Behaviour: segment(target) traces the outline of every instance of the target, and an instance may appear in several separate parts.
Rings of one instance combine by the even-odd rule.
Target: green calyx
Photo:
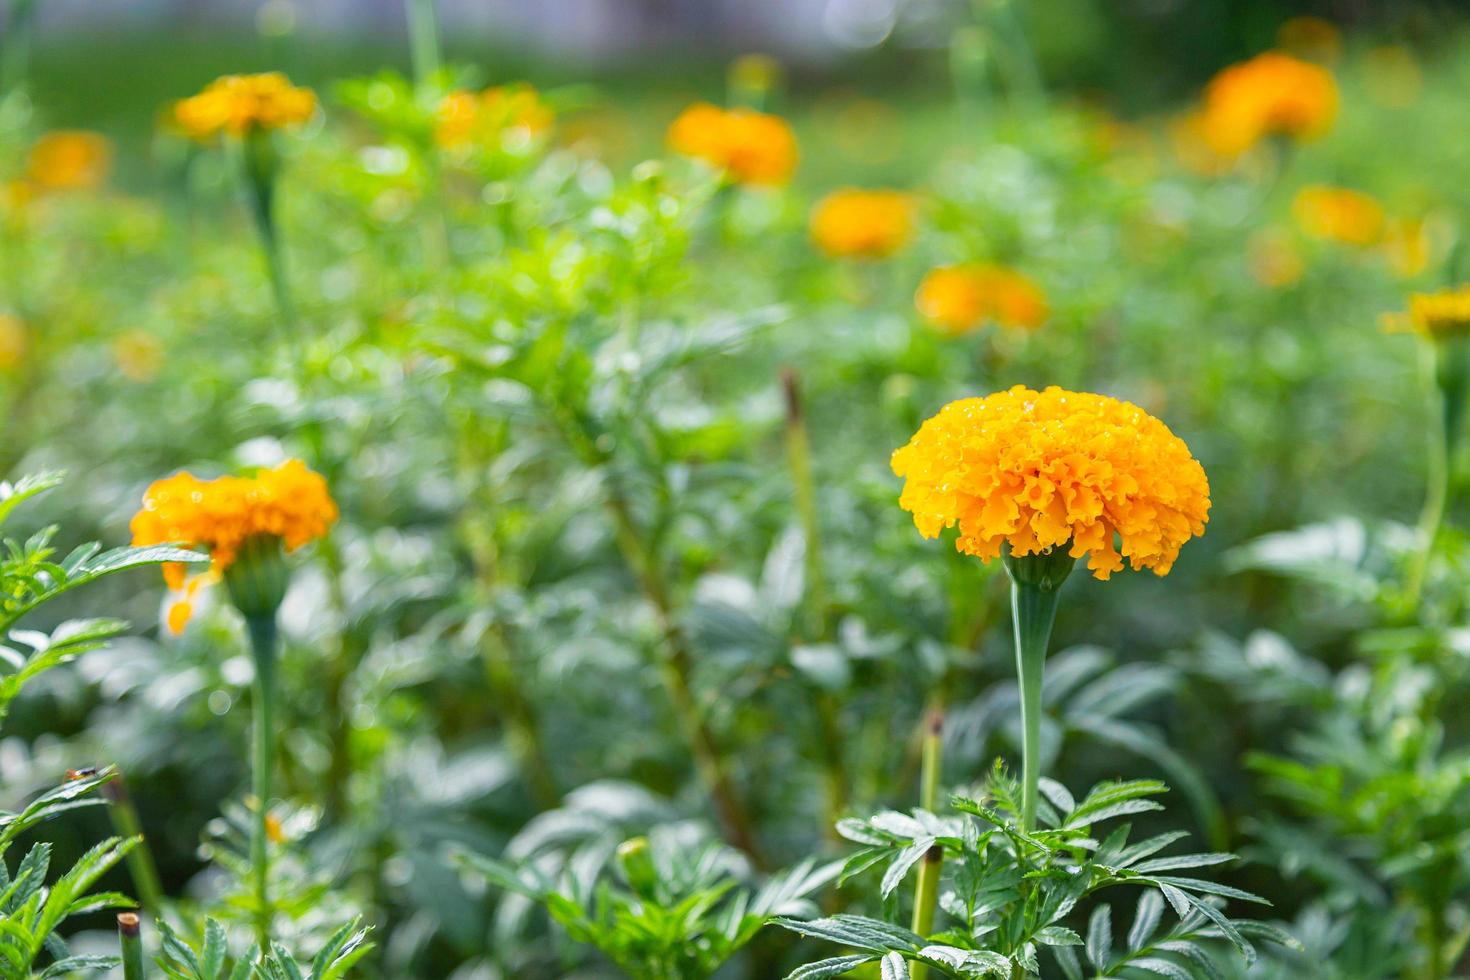
[[[1014,555],[1007,544],[1002,550],[1002,561],[1012,581],[1019,586],[1035,587],[1047,592],[1053,592],[1059,589],[1075,567],[1076,560],[1061,547],[1050,549],[1045,552],[1019,556]]]
[[[246,539],[240,547],[234,561],[224,572],[223,578],[232,602],[246,618],[273,618],[284,598],[289,582],[289,568],[286,562],[280,537],[260,535]]]

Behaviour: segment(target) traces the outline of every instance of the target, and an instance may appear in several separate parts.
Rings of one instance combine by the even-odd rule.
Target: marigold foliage
[[[797,143],[789,124],[780,117],[744,108],[726,110],[708,103],[696,103],[685,110],[671,125],[667,134],[668,145],[676,152],[705,161],[738,183],[757,185],[782,185],[790,180],[798,159]]]
[[[306,122],[316,112],[317,98],[310,89],[293,86],[284,74],[272,72],[260,74],[223,76],[211,83],[200,93],[177,103],[174,110],[175,119],[185,133],[197,139],[209,139],[223,132],[240,137],[256,130],[273,130]]]
[[[249,477],[227,476],[204,482],[186,471],[153,483],[144,494],[143,506],[130,522],[134,546],[168,543],[183,543],[209,549],[212,561],[210,572],[217,577],[233,563],[243,542],[254,536],[278,537],[288,552],[324,535],[338,517],[338,509],[330,496],[324,479],[297,460],[292,460]],[[168,584],[176,590],[185,588],[185,568],[180,565],[169,565],[163,570]]]
[[[1357,246],[1367,246],[1377,243],[1384,234],[1385,216],[1382,206],[1370,195],[1350,189],[1321,185],[1312,185],[1302,189],[1294,196],[1292,207],[1294,217],[1304,233],[1314,238]]]
[[[922,281],[915,296],[915,305],[920,314],[942,331],[951,335],[964,335],[989,321],[1008,328],[1028,330],[1037,328],[1045,322],[1049,311],[1045,294],[1031,279],[1013,269],[991,264],[973,263],[937,268],[929,272]]]
[[[822,251],[835,257],[884,258],[903,248],[914,236],[914,201],[910,194],[892,190],[865,190],[848,188],[835,191],[820,200],[812,211],[810,229],[813,240]]]
[[[1280,52],[1267,52],[1224,70],[1213,78],[1206,89],[1202,123],[1203,135],[1215,152],[1232,157],[1245,152],[1265,138],[1276,135],[1305,140],[1322,135],[1331,126],[1338,112],[1339,94],[1335,79],[1327,69]]]
[[[905,480],[900,502],[924,537],[935,538],[946,528],[958,526],[957,550],[988,561],[1000,555],[1003,545],[1019,556],[1067,546],[1072,557],[1088,556],[1088,566],[1100,580],[1123,568],[1125,557],[1131,567],[1167,575],[1185,541],[1204,532],[1210,505],[1208,480],[1201,465],[1165,424],[1134,405],[1104,396],[1051,387],[1039,392],[1018,385],[1005,392],[951,402],[924,423],[908,444],[892,454],[892,471]]]
[[[549,131],[554,120],[554,113],[541,99],[535,88],[524,84],[493,87],[478,93],[462,90],[449,93],[441,102],[437,116],[434,136],[436,144],[447,149],[455,149],[472,143],[498,139],[509,130],[521,131],[529,137],[541,136]]]
[[[1470,335],[1470,285],[1461,285],[1454,288],[1431,293],[1418,293],[1411,295],[1407,312],[1385,317],[1386,326],[1393,330],[1418,333],[1431,339],[1445,339]]]
[[[27,175],[32,184],[44,190],[79,190],[97,187],[105,180],[111,168],[112,152],[111,143],[104,137],[94,132],[78,130],[63,130],[48,133],[39,138],[30,151],[27,168]]]

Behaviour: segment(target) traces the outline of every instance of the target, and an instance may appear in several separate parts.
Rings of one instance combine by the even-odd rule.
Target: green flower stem
[[[732,842],[748,854],[758,867],[764,863],[750,817],[729,775],[725,760],[699,709],[691,684],[693,658],[684,632],[679,626],[662,572],[644,544],[625,499],[614,490],[607,501],[619,547],[638,580],[646,597],[655,610],[664,642],[660,665],[663,681],[701,777],[719,813]]]
[[[38,5],[37,0],[10,0],[5,32],[0,35],[0,96],[20,86],[24,81],[28,71],[30,51],[33,36],[35,16]]]
[[[139,843],[128,852],[126,859],[133,882],[145,910],[155,917],[162,916],[164,892],[151,848],[123,779],[120,773],[102,787],[102,793],[107,800],[109,813],[116,835],[124,839],[138,838]]]
[[[1470,339],[1457,338],[1431,342],[1426,345],[1426,372],[1432,379],[1432,397],[1436,409],[1429,439],[1426,495],[1419,523],[1420,549],[1411,565],[1408,583],[1408,594],[1412,605],[1417,608],[1421,597],[1428,564],[1449,505],[1453,481],[1453,464],[1470,391]]]
[[[245,135],[241,143],[247,197],[261,243],[272,291],[285,329],[293,339],[299,338],[299,323],[287,276],[276,216],[275,199],[276,180],[279,164],[273,137],[271,132],[255,129]]]
[[[132,912],[124,912],[117,915],[117,920],[122,957],[123,974],[124,980],[143,980],[146,976],[141,938],[141,923],[139,915]]]
[[[1022,826],[1027,832],[1035,828],[1040,772],[1040,742],[1041,700],[1045,660],[1059,599],[1060,589],[1075,561],[1060,549],[1048,554],[1013,557],[1007,548],[1002,557],[1012,582],[1011,596],[1018,679],[1020,689],[1023,736],[1023,775]]]
[[[255,662],[255,681],[253,695],[253,794],[255,798],[255,819],[251,841],[251,866],[255,896],[255,929],[257,941],[263,952],[270,949],[270,934],[273,915],[269,891],[269,854],[268,821],[274,759],[274,717],[279,637],[275,614],[265,615],[246,615],[246,621]]]
[[[435,0],[407,0],[406,9],[412,68],[416,85],[421,93],[428,89],[441,66],[440,34]]]
[[[942,868],[943,848],[938,844],[931,846],[920,863],[911,927],[914,933],[926,939],[932,930]],[[943,709],[934,705],[928,713],[922,753],[920,807],[933,813],[937,806],[942,759]],[[914,962],[909,969],[912,980],[928,980],[929,965],[921,962]]]
[[[810,443],[802,402],[799,377],[794,370],[788,369],[781,374],[787,409],[787,449],[797,511],[803,534],[805,567],[804,612],[806,635],[824,642],[830,637],[831,607],[821,558],[820,529]],[[835,826],[845,811],[848,798],[849,777],[842,749],[845,743],[841,729],[840,703],[828,690],[815,691],[812,703],[817,716],[820,756],[824,767],[828,832],[837,838]]]

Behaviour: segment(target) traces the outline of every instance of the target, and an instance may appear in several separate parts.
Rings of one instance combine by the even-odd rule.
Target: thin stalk
[[[10,0],[8,15],[0,36],[0,96],[22,85],[28,72],[30,52],[34,29],[35,12],[38,6],[37,0]]]
[[[143,980],[146,976],[141,938],[141,923],[139,915],[132,912],[124,912],[117,915],[117,920],[122,957],[123,974],[124,980]]]
[[[441,63],[440,35],[435,0],[407,0],[406,9],[411,61],[416,86],[421,93],[427,90],[440,69]]]
[[[255,819],[251,840],[251,867],[255,897],[254,924],[257,942],[263,952],[270,949],[270,933],[273,915],[269,891],[269,839],[268,822],[274,760],[274,717],[278,647],[278,634],[275,614],[246,616],[246,620],[255,662],[255,680],[252,702],[253,720],[253,792],[255,799]]]
[[[942,866],[943,848],[936,844],[926,852],[920,864],[911,926],[913,933],[926,938],[932,930]],[[942,759],[943,709],[934,705],[928,714],[922,758],[920,807],[933,813],[937,806]],[[915,961],[910,967],[911,980],[928,980],[929,965]]]
[[[702,779],[733,842],[748,854],[758,866],[764,863],[753,829],[753,824],[729,775],[723,754],[719,751],[692,692],[692,656],[686,636],[677,623],[669,593],[661,571],[642,541],[626,501],[614,491],[609,497],[608,504],[618,545],[657,615],[664,642],[660,665],[662,678]]]
[[[831,609],[821,557],[821,539],[810,443],[801,397],[799,377],[794,370],[788,369],[781,374],[787,407],[787,453],[795,494],[796,507],[803,534],[805,570],[804,613],[806,633],[823,643],[830,637]],[[847,807],[849,779],[843,748],[845,743],[841,729],[840,703],[828,690],[816,691],[812,701],[817,717],[820,744],[819,751],[824,769],[828,832],[836,837],[835,826]]]
[[[1420,547],[1411,565],[1408,582],[1408,594],[1413,609],[1419,605],[1430,559],[1448,508],[1453,481],[1453,463],[1470,387],[1470,366],[1467,362],[1467,340],[1451,339],[1426,343],[1426,372],[1431,380],[1432,399],[1435,405],[1427,452],[1427,478],[1426,493],[1418,528]]]
[[[139,843],[128,852],[126,859],[133,882],[145,910],[155,917],[162,916],[164,892],[151,848],[121,773],[102,786],[102,792],[109,804],[109,813],[116,835],[125,839],[137,838]]]
[[[257,130],[247,134],[241,144],[248,204],[258,232],[273,295],[285,329],[294,341],[299,339],[299,322],[286,271],[282,245],[277,224],[275,193],[278,164],[272,135],[268,132]]]
[[[1064,552],[1014,557],[1007,551],[1002,555],[1012,582],[1011,594],[1018,680],[1020,689],[1023,736],[1023,771],[1022,826],[1025,831],[1034,830],[1039,793],[1041,700],[1045,660],[1062,586],[1075,561]]]
[[[500,536],[495,516],[496,493],[483,476],[495,454],[504,446],[505,434],[502,425],[488,429],[472,417],[464,417],[459,424],[459,471],[468,488],[469,514],[461,520],[462,537],[466,544],[475,576],[476,602],[491,609],[490,621],[478,641],[485,681],[501,717],[510,746],[517,759],[528,793],[541,810],[558,807],[561,798],[544,745],[536,706],[523,690],[517,676],[514,640],[494,607],[505,577]]]

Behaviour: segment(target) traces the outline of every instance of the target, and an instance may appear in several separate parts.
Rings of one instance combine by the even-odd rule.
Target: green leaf
[[[1089,920],[1086,949],[1089,960],[1100,970],[1105,970],[1110,963],[1112,956],[1111,910],[1108,904],[1100,904],[1094,910]]]
[[[786,976],[785,980],[820,980],[845,974],[857,967],[877,960],[877,955],[867,955],[856,954],[829,958],[802,966]]]

